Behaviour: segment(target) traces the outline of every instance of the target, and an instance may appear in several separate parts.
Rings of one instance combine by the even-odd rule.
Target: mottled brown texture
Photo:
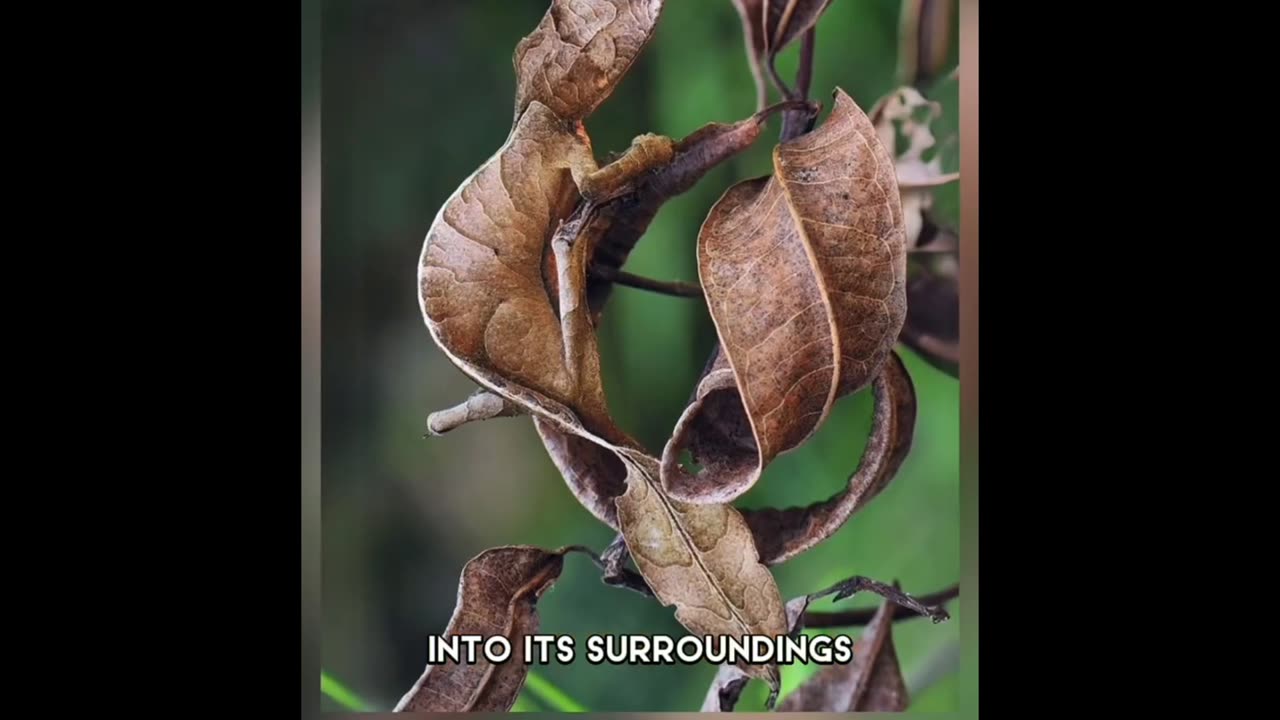
[[[506,712],[512,706],[524,683],[528,668],[523,659],[523,638],[538,631],[537,600],[558,578],[563,567],[563,550],[552,552],[535,547],[515,546],[490,549],[475,557],[464,566],[458,588],[455,611],[442,637],[477,635],[484,637],[504,636],[512,643],[512,654],[506,663],[489,663],[478,649],[475,664],[467,664],[465,654],[457,663],[449,661],[439,665],[428,665],[424,673],[396,706],[395,712]]]
[[[460,187],[441,209],[424,242],[419,269],[420,305],[427,325],[436,342],[464,372],[484,386],[533,414],[558,417],[561,422],[581,422],[603,434],[611,431],[592,333],[576,335],[585,325],[585,307],[580,307],[571,288],[549,288],[541,267],[547,246],[557,247],[552,235],[566,235],[582,217],[569,217],[578,202],[577,182],[597,169],[586,137],[535,101],[523,115],[503,148]],[[585,244],[572,248],[565,241],[559,245],[566,259],[555,281],[585,277]],[[567,219],[571,220],[568,230],[560,224]]]
[[[662,605],[676,607],[676,620],[697,636],[782,635],[788,630],[780,592],[769,570],[760,562],[748,528],[738,511],[726,504],[689,505],[666,498],[659,483],[657,461],[641,453],[625,452],[619,453],[629,470],[626,493],[617,499],[618,519],[630,553],[635,564]],[[742,667],[748,675],[766,681],[775,692],[779,686],[780,674],[776,664]]]
[[[775,456],[798,447],[822,425],[836,399],[861,390],[876,376],[897,339],[906,314],[906,265],[902,214],[891,156],[878,139],[869,119],[843,91],[836,90],[833,112],[819,129],[774,148],[775,176],[745,181],[731,188],[710,211],[698,239],[698,258],[701,281],[720,340],[720,351],[732,370],[736,391],[723,374],[704,376],[663,455],[663,483],[673,498],[692,503],[729,502],[749,490]],[[699,474],[676,472],[686,446],[703,469]]]
[[[769,565],[779,564],[808,550],[830,537],[856,512],[877,496],[895,476],[910,451],[917,412],[917,401],[913,383],[897,352],[891,354],[873,385],[874,406],[872,428],[857,467],[842,490],[828,499],[805,506],[782,509],[768,508],[743,511],[747,524],[751,528],[762,562]]]
[[[826,666],[785,698],[778,708],[778,712],[902,712],[908,707],[909,699],[893,644],[892,634],[893,604],[885,600],[880,607],[874,620],[867,627],[854,645],[854,656],[850,664]]]
[[[581,120],[593,112],[611,93],[649,42],[660,16],[665,0],[554,0],[535,30],[518,43],[513,58],[516,79],[515,120],[534,102],[541,102],[566,121]]]

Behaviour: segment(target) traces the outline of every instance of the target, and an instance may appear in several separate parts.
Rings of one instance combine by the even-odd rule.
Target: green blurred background
[[[420,316],[416,295],[416,266],[423,236],[444,199],[501,145],[509,129],[514,85],[511,50],[541,20],[547,0],[345,0],[326,3],[323,19],[322,490],[323,668],[377,709],[390,709],[423,671],[426,635],[443,632],[453,611],[458,575],[465,561],[487,548],[507,544],[586,544],[602,551],[614,534],[577,504],[545,453],[528,418],[499,419],[462,428],[442,438],[423,439],[428,412],[459,402],[475,388],[433,345]],[[890,487],[823,545],[773,570],[785,599],[813,591],[856,573],[901,584],[909,593],[926,594],[959,580],[959,384],[900,347],[918,389],[920,408],[913,452]],[[586,122],[598,155],[624,148],[643,131],[680,138],[708,122],[733,122],[753,113],[755,96],[738,17],[729,0],[670,0],[651,44],[608,102]],[[619,287],[612,296],[600,331],[608,400],[622,426],[657,452],[666,441],[716,338],[703,304]],[[813,94],[829,108],[832,89],[842,87],[866,110],[896,85],[899,0],[835,0],[818,28]],[[870,425],[870,390],[842,400],[811,443],[776,460],[740,507],[804,505],[838,491],[858,461]],[[574,635],[580,649],[590,634],[683,634],[670,609],[633,593],[604,586],[588,559],[570,555],[562,578],[540,604],[542,632]],[[699,707],[716,667],[630,667],[579,663],[536,668],[541,675],[591,711],[692,711]],[[769,156],[781,122],[776,118],[756,147],[708,175],[695,189],[665,205],[625,268],[658,279],[697,281],[694,244],[704,214],[731,183],[770,172]],[[898,623],[894,637],[916,711],[957,709],[958,600],[948,623]],[[953,79],[925,91],[945,109],[934,130],[941,140],[957,131],[957,86]],[[938,216],[955,224],[957,193],[953,183],[937,199]],[[762,709],[764,687],[753,681],[738,708],[745,711]],[[810,674],[810,667],[783,668],[784,694]],[[793,79],[799,42],[778,61],[783,78]],[[822,600],[815,610],[871,606],[875,598],[856,597],[836,605]],[[944,153],[945,171],[957,170],[958,147]],[[531,696],[521,698],[520,709],[546,707]]]

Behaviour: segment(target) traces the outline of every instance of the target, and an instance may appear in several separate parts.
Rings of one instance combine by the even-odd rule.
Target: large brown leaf
[[[658,479],[658,461],[641,453],[623,451],[618,455],[628,467],[627,492],[616,500],[619,524],[632,558],[658,600],[665,606],[675,605],[677,621],[698,636],[784,635],[788,630],[784,606],[777,586],[769,570],[761,563],[749,529],[738,510],[726,504],[689,505],[665,497]],[[742,667],[748,675],[766,681],[774,692],[779,687],[780,675],[776,664]]]
[[[585,282],[587,243],[572,242],[590,217],[573,209],[580,207],[577,187],[597,167],[581,125],[570,126],[536,100],[522,116],[503,147],[453,194],[439,212],[423,244],[419,270],[420,305],[431,336],[457,366],[482,385],[534,415],[558,418],[561,423],[582,424],[607,437],[618,438],[607,411],[593,334],[587,331],[586,306],[573,292]],[[548,247],[557,257],[557,276],[549,281],[541,271]]]
[[[510,640],[512,651],[507,663],[489,663],[478,650],[475,664],[467,663],[464,655],[459,661],[427,666],[425,672],[395,707],[395,712],[504,712],[510,709],[524,684],[528,669],[523,659],[523,638],[538,631],[537,601],[557,580],[563,568],[564,549],[553,552],[534,547],[514,546],[490,549],[472,559],[464,566],[459,584],[455,609],[443,638],[476,635],[484,637],[501,636]]]
[[[910,702],[892,639],[892,627],[895,605],[886,599],[881,605],[875,617],[854,645],[854,657],[850,663],[823,668],[784,699],[778,708],[780,712],[903,712]]]
[[[721,359],[711,367],[663,453],[662,480],[672,498],[695,503],[726,503],[747,491],[775,456],[798,447],[820,427],[837,398],[859,391],[875,378],[897,339],[906,315],[906,265],[902,212],[892,159],[868,118],[844,91],[836,90],[833,110],[821,128],[774,148],[774,176],[747,181],[732,187],[710,211],[698,239],[700,277],[719,336]],[[702,472],[680,472],[680,457],[687,445]]]
[[[515,113],[516,122],[532,102],[541,102],[562,118],[571,121],[584,119],[608,97],[650,40],[665,0],[554,0],[538,27],[518,43],[513,59],[517,79]]]
[[[796,556],[824,541],[840,529],[850,516],[877,496],[892,480],[910,452],[917,412],[917,399],[910,376],[897,353],[892,353],[873,385],[874,405],[873,426],[857,468],[850,476],[845,488],[826,500],[806,506],[783,509],[766,508],[743,511],[762,561],[769,565],[778,564]]]

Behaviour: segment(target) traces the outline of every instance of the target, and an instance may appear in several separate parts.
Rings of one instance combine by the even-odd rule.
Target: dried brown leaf
[[[830,666],[822,669],[784,699],[778,708],[779,712],[903,712],[910,702],[893,644],[892,627],[895,605],[887,600],[881,605],[872,623],[868,625],[854,646],[854,657],[849,664]]]
[[[478,651],[475,664],[467,663],[464,655],[459,661],[427,666],[423,674],[396,706],[395,712],[504,712],[510,709],[524,684],[528,669],[523,659],[523,638],[538,631],[537,601],[558,579],[562,570],[564,550],[550,552],[537,547],[511,546],[487,550],[469,561],[462,570],[454,612],[443,637],[476,635],[484,637],[503,636],[511,642],[512,653],[507,663],[491,664]]]
[[[454,193],[442,207],[424,242],[419,269],[420,306],[431,336],[457,366],[483,386],[534,415],[557,418],[562,424],[583,424],[606,437],[619,438],[607,411],[594,342],[584,305],[574,292],[585,282],[587,242],[572,242],[590,218],[579,209],[578,185],[597,168],[581,125],[569,125],[536,100],[521,117],[503,147]],[[557,259],[555,274],[550,280],[542,272],[548,247]]]
[[[676,606],[676,619],[695,635],[740,637],[746,635],[778,636],[788,631],[784,607],[776,584],[769,570],[761,563],[749,530],[740,513],[728,504],[690,505],[666,498],[658,481],[658,461],[641,453],[625,452],[619,453],[629,470],[626,493],[617,499],[618,519],[631,556],[656,597],[665,606]],[[766,681],[775,693],[781,681],[777,663],[743,668],[747,675]]]
[[[766,0],[766,6],[764,22],[765,51],[770,55],[770,60],[789,45],[799,36],[814,26],[833,0]]]
[[[534,418],[535,427],[549,455],[575,497],[591,514],[614,530],[619,529],[615,499],[626,490],[627,469],[613,451],[578,435],[563,430],[555,424],[539,418]]]
[[[821,128],[774,148],[775,176],[746,181],[731,188],[710,211],[698,239],[699,271],[724,358],[711,366],[663,453],[663,484],[674,498],[690,503],[727,502],[748,491],[774,457],[799,446],[821,426],[837,398],[862,390],[876,376],[897,339],[906,315],[906,264],[901,206],[891,155],[877,137],[870,120],[842,90],[836,90],[833,110]],[[687,444],[702,472],[680,473],[680,456]],[[725,362],[732,371],[733,385],[723,371]]]
[[[769,114],[797,103],[781,103],[736,123],[711,123],[672,145],[672,154],[662,162],[643,163],[631,168],[623,183],[629,190],[595,209],[589,224],[583,225],[576,245],[590,247],[591,267],[585,286],[591,326],[597,326],[619,269],[664,202],[690,189],[711,169],[751,146],[757,140]],[[551,458],[577,499],[595,516],[617,531],[618,527],[613,500],[625,490],[626,470],[613,452],[564,428],[566,424],[535,420],[535,424]],[[558,295],[556,257],[549,252],[543,275],[548,278],[549,294]],[[615,164],[602,168],[601,175]]]
[[[898,354],[894,351],[873,384],[874,407],[872,431],[866,442],[858,467],[851,475],[845,488],[826,500],[803,507],[754,509],[743,511],[746,521],[751,528],[762,562],[771,566],[786,561],[819,544],[840,529],[850,516],[877,496],[893,479],[911,449],[917,410],[917,399],[911,378]]]
[[[663,8],[664,0],[554,0],[536,30],[518,43],[513,58],[517,81],[514,120],[518,119],[533,102],[541,102],[566,121],[581,120],[589,115],[610,95],[650,40]]]

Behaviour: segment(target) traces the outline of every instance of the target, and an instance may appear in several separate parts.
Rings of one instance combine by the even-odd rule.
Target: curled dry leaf
[[[589,217],[579,211],[577,185],[597,169],[586,137],[535,100],[524,113],[503,147],[453,194],[440,211],[425,240],[419,266],[420,305],[431,336],[457,366],[482,385],[530,413],[575,425],[580,421],[597,433],[617,438],[607,411],[594,341],[585,318],[586,309],[573,294],[573,286],[585,281],[586,243],[571,243]],[[541,268],[549,246],[560,260],[554,285],[546,280]]]
[[[833,0],[767,0],[764,21],[765,52],[769,55],[770,62],[799,36],[813,27]]]
[[[778,709],[782,712],[902,712],[908,707],[908,695],[892,640],[892,623],[895,605],[886,600],[854,646],[854,657],[849,664],[830,666],[822,669],[784,699]]]
[[[746,181],[730,188],[709,213],[698,239],[698,264],[703,287],[720,340],[720,357],[711,364],[663,453],[662,482],[674,499],[696,503],[723,503],[739,497],[753,485],[773,458],[802,444],[821,426],[837,398],[859,391],[875,378],[898,338],[906,313],[906,265],[902,211],[892,159],[868,118],[846,93],[837,89],[833,111],[820,128],[774,148],[774,176]],[[683,473],[679,458],[687,445],[702,472]]]
[[[740,637],[746,635],[778,636],[787,632],[786,614],[775,580],[760,560],[748,527],[739,511],[726,504],[689,505],[667,498],[659,485],[657,460],[640,453],[622,451],[620,457],[628,467],[627,492],[616,500],[619,525],[633,560],[659,601],[665,606],[675,605],[677,621],[696,635]],[[777,664],[742,667],[747,675],[766,681],[775,693],[781,683]]]
[[[596,208],[591,224],[585,227],[578,243],[590,247],[591,267],[586,283],[587,302],[592,326],[597,325],[612,288],[616,273],[665,201],[689,190],[712,168],[751,146],[758,138],[770,113],[798,104],[785,101],[735,123],[711,123],[674,144],[672,154],[668,162],[635,174],[629,191]],[[595,516],[615,530],[619,529],[613,500],[625,490],[627,470],[610,449],[563,429],[564,424],[535,419],[535,425],[551,458],[577,499]],[[545,277],[556,278],[555,261],[553,256],[544,273]]]
[[[462,570],[454,612],[443,638],[473,635],[485,637],[504,636],[511,642],[512,656],[506,663],[491,664],[477,651],[476,663],[467,663],[464,655],[459,661],[427,666],[425,672],[394,708],[396,712],[504,712],[510,709],[523,686],[528,669],[521,650],[524,636],[536,633],[538,628],[537,600],[557,581],[563,567],[564,549],[554,552],[526,546],[492,548],[471,559]]]
[[[917,412],[917,397],[909,374],[896,352],[892,354],[873,384],[874,405],[872,429],[857,468],[851,475],[845,488],[826,500],[806,506],[783,509],[766,508],[742,511],[751,530],[762,562],[772,565],[786,561],[819,544],[840,529],[850,516],[877,496],[895,476],[911,449]]]
[[[540,102],[567,121],[582,120],[597,108],[612,92],[650,40],[663,8],[664,0],[554,0],[536,29],[517,44],[513,59],[517,80],[515,110],[515,122],[533,102]]]

